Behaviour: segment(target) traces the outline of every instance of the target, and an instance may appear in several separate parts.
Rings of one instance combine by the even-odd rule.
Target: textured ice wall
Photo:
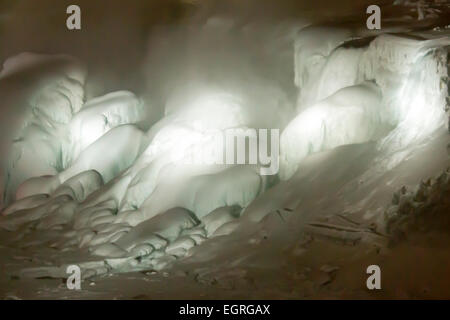
[[[67,167],[69,163],[78,157],[81,151],[85,149],[95,141],[111,130],[121,125],[133,123],[139,123],[145,119],[145,114],[144,103],[131,92],[121,91],[107,94],[90,100],[83,106],[83,110],[74,115],[70,123],[70,149],[66,151],[67,157],[66,162],[64,167]]]
[[[447,75],[447,51],[442,48],[450,44],[450,37],[428,40],[421,40],[404,38],[388,35],[382,35],[374,40],[364,54],[360,67],[363,77],[367,79],[373,79],[380,87],[383,93],[382,107],[387,114],[389,120],[396,128],[381,143],[381,147],[392,150],[402,148],[425,139],[434,131],[443,125],[445,121],[444,112],[448,94],[447,87],[443,80]]]
[[[342,145],[376,141],[388,133],[391,128],[380,110],[382,96],[379,88],[373,83],[366,82],[362,84],[343,88],[327,98],[316,103],[299,114],[285,129],[281,137],[281,144],[280,175],[281,179],[288,179],[294,174],[302,160],[312,153],[329,150]]]
[[[442,48],[450,44],[450,37],[429,40],[390,35],[379,35],[364,48],[354,48],[342,45],[346,40],[351,41],[350,34],[338,31],[330,32],[322,28],[308,28],[305,33],[300,32],[296,44],[296,83],[299,87],[299,96],[297,105],[298,115],[287,127],[281,138],[281,179],[288,179],[297,169],[302,160],[311,153],[331,149],[340,145],[380,140],[379,147],[391,151],[400,149],[427,138],[431,133],[442,126],[445,120],[444,113],[448,91],[442,80],[447,76],[446,53]],[[319,37],[323,41],[315,43]],[[368,82],[372,83],[370,91]],[[305,50],[305,46],[312,46]]]
[[[6,60],[0,73],[0,95],[2,115],[2,136],[0,142],[1,153],[8,156],[2,157],[2,199],[6,203],[12,199],[18,184],[29,178],[44,175],[53,175],[63,167],[62,153],[64,146],[68,141],[69,137],[67,126],[73,115],[81,109],[83,102],[83,89],[86,72],[78,61],[68,56],[53,56],[24,53]]]
[[[295,83],[299,91],[297,105],[297,110],[299,111],[316,102],[324,98],[347,85],[354,84],[355,72],[355,60],[350,60],[350,58],[355,59],[355,57],[347,52],[344,54],[335,54],[336,48],[350,38],[352,34],[349,30],[343,29],[320,27],[308,27],[300,31],[294,43],[294,59]],[[343,69],[351,71],[348,76],[342,76]],[[336,90],[331,93],[331,86]]]

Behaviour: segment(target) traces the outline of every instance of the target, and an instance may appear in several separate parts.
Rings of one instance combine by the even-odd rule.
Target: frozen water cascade
[[[365,38],[354,31],[309,26],[297,32],[292,48],[297,96],[293,100],[282,90],[265,81],[248,84],[248,90],[229,90],[200,81],[193,85],[180,86],[168,97],[162,119],[153,119],[147,128],[149,104],[130,91],[116,91],[84,102],[85,69],[80,61],[66,56],[45,56],[29,53],[21,54],[6,61],[0,74],[0,96],[9,112],[20,113],[20,122],[11,122],[11,136],[1,137],[2,152],[11,156],[3,164],[1,228],[11,233],[10,244],[28,248],[40,246],[80,254],[77,261],[61,261],[50,266],[35,267],[20,271],[22,276],[39,277],[65,277],[66,265],[76,263],[81,267],[84,278],[124,272],[167,269],[178,261],[215,256],[218,242],[226,247],[230,238],[250,225],[263,232],[274,216],[285,217],[301,211],[316,212],[312,203],[328,177],[339,182],[337,187],[330,187],[328,194],[349,194],[338,211],[366,210],[373,219],[385,198],[374,191],[366,197],[354,191],[357,180],[397,186],[403,182],[379,180],[398,164],[423,152],[425,141],[445,141],[446,107],[448,103],[448,52],[450,37],[448,33],[403,35],[382,34]],[[261,176],[260,164],[222,164],[196,165],[184,163],[176,154],[198,154],[214,145],[211,132],[224,132],[228,128],[240,129],[257,128],[280,129],[280,173],[275,176]],[[18,86],[16,79],[26,79],[27,87]],[[437,166],[444,166],[449,160],[442,156]],[[336,169],[330,159],[336,160]]]
[[[340,145],[380,140],[379,147],[398,150],[427,137],[444,124],[445,120],[444,113],[448,92],[441,80],[447,76],[447,50],[440,49],[449,45],[449,37],[427,40],[411,39],[389,35],[381,35],[373,40],[368,47],[361,49],[336,47],[334,51],[327,48],[325,54],[328,58],[313,50],[308,57],[303,53],[297,53],[296,72],[304,77],[296,83],[302,87],[298,106],[300,113],[287,127],[281,138],[281,178],[286,179],[293,175],[302,159],[311,153],[331,149]],[[325,31],[318,29],[315,37],[313,31],[307,30],[306,39],[317,38]],[[338,37],[330,33],[329,45],[335,44]],[[301,33],[298,42],[303,44],[304,40]],[[297,50],[301,50],[304,45],[296,45]],[[325,47],[324,42],[320,44],[320,48]],[[367,81],[374,82],[371,86]],[[340,79],[335,81],[338,74]],[[311,76],[305,78],[304,74]]]

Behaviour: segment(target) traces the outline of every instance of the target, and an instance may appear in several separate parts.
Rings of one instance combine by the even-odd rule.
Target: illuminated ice
[[[296,34],[293,52],[292,88],[298,87],[297,96],[291,97],[272,81],[252,75],[241,81],[237,70],[223,70],[232,80],[220,82],[224,88],[202,81],[176,86],[168,95],[162,119],[150,119],[143,99],[128,91],[117,91],[83,102],[85,71],[78,61],[69,57],[23,54],[7,60],[0,76],[0,96],[6,103],[5,117],[14,118],[8,136],[2,137],[1,146],[10,156],[2,173],[3,205],[0,227],[18,234],[17,238],[25,244],[38,244],[33,232],[61,232],[51,241],[38,240],[53,248],[88,252],[98,260],[84,268],[93,274],[102,273],[106,267],[121,272],[150,269],[161,270],[181,257],[188,256],[211,238],[231,234],[250,221],[259,221],[275,214],[286,198],[298,204],[295,191],[311,187],[296,184],[295,176],[308,166],[307,173],[320,174],[320,163],[330,155],[325,151],[336,151],[338,147],[361,144],[360,152],[369,146],[383,154],[396,153],[389,160],[402,161],[409,153],[400,151],[425,139],[443,126],[447,89],[441,82],[447,76],[445,46],[450,45],[449,37],[424,40],[414,37],[383,35],[365,39],[346,29],[307,27]],[[230,129],[259,128],[280,130],[280,176],[261,176],[259,164],[187,164],[179,154],[199,155],[215,144],[212,134]],[[37,84],[25,88],[15,88],[15,77]],[[311,155],[319,154],[318,167],[311,166]],[[282,188],[271,188],[281,177]],[[325,194],[329,186],[320,186]],[[326,168],[338,174],[342,171]]]

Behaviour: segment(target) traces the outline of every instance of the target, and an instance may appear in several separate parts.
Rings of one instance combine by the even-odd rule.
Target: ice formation
[[[8,112],[18,112],[20,121],[11,124],[12,136],[2,138],[2,146],[9,156],[3,172],[3,209],[0,221],[0,227],[17,234],[14,240],[29,246],[43,244],[62,250],[88,250],[94,261],[79,261],[84,277],[115,271],[162,269],[177,259],[192,254],[192,249],[211,238],[227,235],[238,229],[247,216],[246,210],[269,194],[266,190],[277,182],[277,177],[260,176],[259,165],[186,164],[175,156],[181,152],[199,153],[211,146],[211,130],[223,131],[229,128],[281,128],[280,179],[288,180],[301,171],[305,159],[311,155],[343,146],[373,142],[374,149],[394,152],[424,140],[443,125],[448,87],[441,82],[447,75],[447,52],[443,48],[450,45],[449,37],[414,38],[397,35],[382,35],[364,40],[362,45],[356,45],[358,36],[351,31],[318,27],[308,27],[297,33],[293,55],[295,59],[295,83],[299,90],[296,102],[296,115],[285,94],[277,88],[262,82],[248,84],[249,90],[220,89],[202,82],[197,86],[179,87],[168,99],[163,116],[148,129],[147,106],[143,100],[128,91],[114,92],[83,102],[85,71],[79,62],[69,57],[23,54],[7,60],[0,75],[0,93]],[[46,231],[55,237],[36,242],[29,233]],[[31,85],[22,88],[15,79]],[[61,274],[62,267],[47,272]]]
[[[350,33],[336,31],[328,32],[320,28],[316,30],[307,29],[305,38],[301,32],[296,47],[296,75],[296,83],[300,88],[298,103],[297,107],[300,113],[287,127],[281,138],[281,179],[287,179],[293,175],[302,159],[311,153],[331,149],[341,145],[371,141],[380,141],[379,147],[397,150],[421,141],[443,125],[445,120],[444,111],[448,94],[447,88],[441,81],[447,74],[446,58],[447,52],[441,48],[450,45],[449,37],[430,39],[417,39],[391,35],[379,35],[365,48],[352,48]],[[303,50],[304,46],[309,46],[315,39],[322,39],[317,49]]]
[[[82,109],[83,99],[83,89],[86,73],[80,62],[68,56],[50,56],[24,53],[6,60],[0,75],[1,86],[0,91],[5,128],[0,143],[0,147],[3,154],[7,154],[9,158],[3,158],[2,166],[6,168],[2,172],[2,200],[4,204],[11,201],[18,185],[27,179],[45,175],[53,175],[63,168],[63,151],[69,139],[69,134],[67,126],[73,115]]]

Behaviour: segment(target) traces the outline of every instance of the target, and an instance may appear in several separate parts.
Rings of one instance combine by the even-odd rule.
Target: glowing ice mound
[[[248,166],[236,167],[220,164],[186,165],[185,159],[177,157],[178,154],[201,154],[205,149],[209,150],[214,141],[209,139],[210,133],[227,129],[244,127],[260,115],[256,107],[247,105],[245,101],[224,92],[207,92],[198,96],[184,100],[176,96],[168,104],[165,117],[152,127],[147,134],[150,143],[133,165],[113,182],[121,187],[113,187],[106,192],[115,192],[113,197],[118,203],[118,222],[124,222],[135,225],[173,207],[181,206],[191,210],[200,217],[219,207],[230,205],[246,206],[258,194],[264,190],[265,185],[256,168]],[[266,104],[265,108],[272,108],[272,113],[277,110],[278,104]],[[103,194],[101,202],[107,199]]]
[[[82,150],[86,149],[91,144],[110,130],[121,125],[128,124],[133,124],[141,122],[145,120],[143,104],[133,93],[126,91],[120,91],[107,94],[90,100],[84,105],[82,110],[74,116],[70,124],[72,149],[70,155],[72,159],[76,158]]]
[[[70,178],[82,172],[89,170],[95,170],[100,173],[106,183],[118,175],[122,171],[132,165],[145,146],[146,140],[144,133],[140,129],[133,125],[124,125],[115,128],[108,132],[83,151],[70,167],[58,174],[60,181],[64,182]]]
[[[366,47],[354,48],[350,45],[340,46],[352,41],[350,33],[343,31],[332,31],[322,28],[311,27],[301,31],[296,41],[296,84],[300,87],[297,109],[302,111],[288,126],[281,137],[281,177],[286,180],[295,172],[299,164],[308,154],[333,148],[342,145],[378,140],[387,134],[390,128],[394,128],[380,143],[378,147],[393,151],[421,141],[443,125],[447,91],[441,80],[447,76],[446,51],[442,48],[450,44],[449,37],[426,40],[390,35],[381,35],[372,40]],[[366,90],[360,91],[368,81],[375,83],[378,88],[376,93]],[[324,43],[316,43],[314,36],[324,35]],[[348,110],[340,114],[346,105]],[[312,48],[304,48],[312,43]]]
[[[383,96],[382,106],[386,111],[389,120],[396,128],[382,143],[384,147],[391,149],[398,149],[421,141],[443,125],[444,121],[444,111],[448,94],[447,88],[441,80],[447,76],[447,52],[443,47],[450,45],[450,37],[427,40],[420,40],[388,35],[382,35],[373,40],[361,58],[360,65],[361,77],[375,81],[380,86]]]
[[[287,179],[293,175],[302,159],[310,154],[334,148],[341,145],[359,143],[377,140],[387,134],[390,128],[380,107],[381,101],[381,92],[376,85],[369,83],[342,89],[333,95],[313,105],[298,115],[287,127],[282,134],[280,144],[281,148],[280,175],[281,179]]]

